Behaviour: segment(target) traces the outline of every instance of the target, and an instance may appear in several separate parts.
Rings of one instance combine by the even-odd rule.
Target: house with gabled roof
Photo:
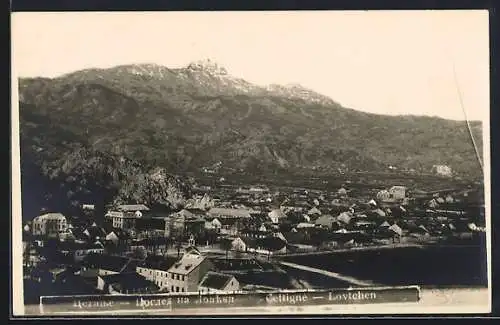
[[[130,235],[126,232],[120,229],[112,229],[107,235],[106,233],[105,240],[109,243],[111,243],[117,246],[121,246],[125,245],[130,244],[131,240]]]
[[[168,220],[165,224],[165,236],[170,237],[183,237],[189,234],[198,234],[202,232],[206,227],[206,223],[205,219],[196,214],[193,213],[186,209],[182,209],[182,210],[171,215]]]
[[[279,223],[280,220],[286,218],[286,214],[280,209],[275,209],[268,213],[268,216],[272,223],[276,224]]]
[[[310,209],[307,213],[307,215],[311,216],[315,215],[319,215],[318,216],[322,214],[322,213],[318,208],[314,207]]]
[[[353,217],[351,213],[347,212],[342,212],[337,216],[337,220],[343,224],[346,225],[348,225],[351,221]]]
[[[171,256],[149,255],[145,260],[139,263],[136,267],[136,272],[144,277],[148,280],[156,284],[160,289],[169,288],[168,274],[168,270],[178,261],[178,258]]]
[[[239,291],[240,285],[237,279],[233,275],[222,273],[217,272],[209,271],[203,278],[200,283],[198,288],[199,292],[204,293],[234,292]]]
[[[235,251],[241,252],[245,252],[252,248],[255,248],[256,244],[256,239],[251,237],[245,236],[238,236],[231,241],[231,249]]]
[[[119,210],[117,211],[130,212],[136,213],[137,211],[142,212],[146,212],[150,210],[146,205],[142,204],[125,204],[121,205],[118,205],[117,209]]]
[[[89,254],[83,258],[82,274],[90,277],[100,275],[119,274],[117,273],[135,272],[138,261],[137,260],[126,257],[104,254]]]
[[[255,245],[257,249],[249,249],[257,253],[263,254],[286,253],[286,247],[287,243],[286,239],[283,235],[281,236],[275,236],[271,235],[264,238],[256,239]]]
[[[316,219],[314,223],[314,224],[321,227],[325,227],[329,229],[330,229],[334,226],[333,225],[337,220],[338,219],[331,215],[323,215]]]
[[[223,208],[217,208],[213,207],[207,212],[209,216],[218,218],[218,219],[222,221],[221,219],[251,219],[251,214],[255,211],[247,209]]]
[[[397,200],[401,200],[405,198],[406,196],[406,187],[404,186],[392,186],[389,190],[389,192],[391,196],[391,198]]]
[[[155,284],[144,277],[138,274],[133,272],[123,273],[104,275],[99,275],[97,282],[97,289],[107,294],[134,294],[147,293],[149,294],[158,292],[159,288]]]
[[[63,214],[59,213],[47,213],[42,215],[35,217],[32,222],[32,229],[33,235],[36,235],[52,237],[58,237],[67,231],[68,224],[67,219]]]
[[[396,224],[391,225],[388,229],[389,230],[393,232],[393,233],[399,237],[401,237],[403,235],[403,231],[401,227],[400,227]]]
[[[87,238],[88,241],[93,242],[97,240],[101,240],[105,238],[106,236],[106,231],[101,227],[97,226],[95,222],[90,226],[88,227],[83,231],[83,233]]]
[[[219,233],[222,226],[222,223],[216,218],[214,218],[210,220],[206,219],[205,222],[205,229],[209,230],[213,230]]]
[[[170,287],[168,288],[170,292],[194,292],[198,291],[198,285],[207,272],[211,270],[212,264],[207,257],[195,250],[193,250],[186,253],[175,263],[167,270],[168,282]]]
[[[383,222],[383,223],[378,226],[381,228],[389,228],[391,225],[386,221]]]

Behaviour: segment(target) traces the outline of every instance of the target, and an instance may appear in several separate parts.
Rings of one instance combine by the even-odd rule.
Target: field
[[[419,285],[427,287],[487,287],[487,261],[485,249],[478,245],[469,246],[461,245],[446,245],[447,246],[411,247],[405,247],[372,251],[351,251],[337,252],[326,255],[285,257],[283,259],[290,262],[335,272],[362,280],[367,280],[379,285]],[[316,276],[306,279],[312,286],[333,286],[344,287],[349,285],[335,280],[328,284],[325,279]]]

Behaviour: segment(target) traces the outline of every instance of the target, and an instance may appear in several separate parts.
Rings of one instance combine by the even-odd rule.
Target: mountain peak
[[[216,75],[227,75],[228,73],[226,69],[213,60],[206,58],[208,59],[198,60],[190,63],[187,68],[191,70],[198,71],[203,71]]]

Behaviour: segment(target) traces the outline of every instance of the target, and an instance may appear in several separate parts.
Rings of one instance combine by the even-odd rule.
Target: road
[[[356,286],[360,286],[364,287],[369,286],[373,286],[372,282],[360,280],[353,277],[342,275],[338,273],[328,271],[321,269],[314,268],[307,266],[297,264],[288,262],[281,261],[279,264],[285,266],[293,268],[304,271],[311,272],[323,275],[337,279],[351,284]]]

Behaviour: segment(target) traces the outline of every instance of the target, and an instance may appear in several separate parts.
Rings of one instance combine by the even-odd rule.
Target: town
[[[476,183],[458,188],[439,188],[424,190],[404,184],[387,186],[360,186],[355,182],[344,182],[341,186],[319,189],[290,186],[252,184],[247,186],[232,184],[223,177],[218,177],[195,187],[193,195],[180,209],[173,211],[154,209],[137,202],[107,207],[104,215],[99,215],[92,202],[81,204],[79,215],[68,215],[55,211],[45,211],[23,226],[24,291],[26,303],[36,303],[41,295],[63,295],[197,292],[201,293],[248,292],[259,290],[306,289],[333,286],[327,282],[312,283],[310,279],[316,275],[335,278],[334,286],[349,286],[364,285],[363,281],[315,267],[294,262],[294,257],[311,256],[321,259],[346,251],[375,251],[400,247],[419,247],[433,245],[470,245],[484,240],[485,228],[483,189]]]

